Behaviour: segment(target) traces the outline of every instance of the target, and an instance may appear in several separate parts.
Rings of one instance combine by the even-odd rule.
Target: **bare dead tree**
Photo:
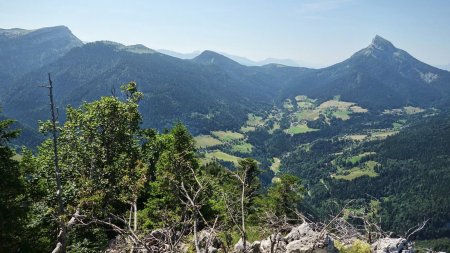
[[[370,220],[365,214],[361,215],[356,214],[354,213],[350,213],[348,217],[362,221],[363,225],[359,230],[363,232],[361,233],[364,235],[362,239],[370,244],[376,239],[388,237],[389,235],[381,229],[380,225],[375,222]]]
[[[53,151],[54,155],[53,159],[54,163],[55,178],[56,184],[56,197],[58,204],[58,210],[57,214],[58,216],[57,220],[58,224],[57,244],[52,253],[66,253],[67,228],[64,219],[65,211],[64,202],[62,196],[61,171],[59,165],[58,152],[57,131],[57,110],[55,106],[53,92],[53,83],[51,79],[51,75],[52,74],[48,73],[48,85],[40,86],[49,89],[49,94],[50,106],[52,129],[51,128]]]
[[[197,253],[200,253],[200,249],[198,237],[198,225],[201,205],[199,202],[199,196],[203,189],[203,186],[200,182],[196,176],[194,172],[193,171],[193,175],[199,187],[198,189],[194,190],[193,190],[191,186],[191,191],[188,191],[185,186],[183,181],[181,184],[181,187],[182,193],[187,200],[188,201],[181,200],[191,211],[193,215],[193,226],[194,242],[195,248]]]
[[[189,228],[192,223],[191,219],[187,216],[186,214],[181,222],[175,222],[168,224],[162,229],[151,232],[149,236],[145,238],[145,243],[150,248],[150,252],[168,252],[173,253],[180,252],[179,246],[183,240],[183,236],[189,234]],[[165,220],[169,220],[168,218]]]
[[[354,212],[348,212],[347,206],[351,204],[355,200],[350,200],[342,207],[339,213],[332,217],[328,223],[320,225],[320,233],[318,239],[319,240],[323,239],[323,236],[326,234],[330,235],[345,244],[350,244],[356,239],[370,243],[372,243],[374,239],[385,238],[391,235],[383,230],[377,222],[370,219],[365,211],[361,214]],[[361,225],[355,224],[355,222],[350,223],[349,218],[354,221],[358,220]],[[346,215],[344,215],[344,211],[346,211]]]
[[[232,171],[228,169],[226,170],[228,174],[237,179],[240,185],[240,194],[239,192],[240,197],[238,201],[239,209],[240,209],[239,214],[236,214],[236,210],[233,209],[236,203],[232,203],[232,202],[227,194],[223,192],[222,194],[225,204],[228,213],[232,221],[238,229],[240,233],[243,245],[243,253],[247,252],[247,243],[246,220],[246,202],[249,197],[247,191],[250,186],[250,182],[248,182],[248,173],[251,168],[247,165],[243,165],[240,172]]]
[[[201,253],[201,247],[199,239],[199,222],[202,221],[209,231],[210,235],[206,240],[205,252],[208,253],[208,249],[212,242],[213,237],[216,232],[215,230],[219,216],[216,217],[212,225],[206,220],[201,211],[203,204],[204,198],[202,198],[202,194],[207,186],[208,186],[208,182],[202,179],[190,164],[188,166],[195,183],[187,187],[182,181],[179,187],[181,193],[184,198],[179,200],[192,212],[193,227],[194,245],[197,253]]]
[[[405,234],[405,239],[407,240],[414,234],[415,234],[420,231],[425,227],[427,223],[430,219],[428,219],[419,224],[409,229]]]
[[[272,211],[265,211],[263,219],[265,223],[270,229],[271,233],[269,237],[270,243],[270,252],[272,253],[276,252],[279,247],[283,237],[282,238],[281,234],[291,231],[294,226],[293,224],[303,223],[307,222],[310,223],[311,221],[296,208],[294,209],[288,209],[294,213],[296,217],[289,217],[286,215],[278,216]]]
[[[110,228],[125,239],[127,241],[131,242],[131,252],[133,252],[135,248],[143,248],[151,251],[151,250],[136,232],[131,223],[127,221],[127,219],[111,213],[109,213],[109,217],[102,219],[97,218],[93,217],[86,217],[88,216],[78,214],[78,215],[71,217],[77,221],[72,223],[81,226],[88,226],[93,224],[102,225]]]

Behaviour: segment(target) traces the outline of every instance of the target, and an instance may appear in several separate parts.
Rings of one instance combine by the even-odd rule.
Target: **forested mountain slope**
[[[309,151],[298,150],[285,160],[285,169],[306,179],[310,190],[307,203],[314,207],[308,210],[315,210],[319,216],[325,215],[331,210],[337,208],[336,203],[342,204],[351,199],[356,200],[360,203],[375,201],[379,207],[377,215],[384,229],[400,234],[404,233],[414,225],[429,219],[425,234],[429,237],[450,236],[450,216],[448,212],[450,208],[450,199],[448,198],[450,174],[450,114],[443,113],[437,116],[419,117],[409,120],[411,123],[397,134],[382,140],[378,140],[362,142],[350,142],[337,138],[323,139],[311,145]]]
[[[225,60],[206,64],[197,58],[192,61],[179,59],[155,52],[141,46],[136,51],[136,46],[126,46],[111,42],[94,42],[74,49],[55,62],[34,71],[19,79],[5,102],[5,113],[29,125],[35,125],[38,120],[47,118],[47,91],[36,86],[47,82],[45,73],[51,72],[55,83],[55,94],[61,108],[70,105],[77,106],[83,101],[91,101],[102,96],[118,93],[118,87],[131,79],[139,83],[144,96],[141,111],[145,117],[145,125],[159,128],[168,127],[176,120],[184,121],[194,132],[223,128],[233,129],[245,121],[248,113],[256,111],[269,109],[273,103],[275,95],[282,84],[282,67],[246,67],[221,56]],[[286,67],[294,75],[308,71],[307,69]],[[209,60],[208,54],[219,55],[211,52],[205,52],[199,56]]]
[[[58,26],[33,30],[17,29],[0,29],[0,102],[7,90],[13,87],[14,81],[24,74],[50,63],[62,56],[75,47],[81,46],[83,44],[78,38],[74,36],[68,28],[64,26]]]

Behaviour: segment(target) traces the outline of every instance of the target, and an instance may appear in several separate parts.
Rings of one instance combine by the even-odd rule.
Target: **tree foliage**
[[[21,205],[24,192],[24,184],[18,161],[12,159],[15,153],[8,145],[10,140],[18,136],[18,131],[13,131],[9,129],[10,125],[14,122],[11,120],[0,120],[0,204],[0,251],[4,252],[17,250],[20,246],[19,241],[21,231],[23,225],[22,220],[24,217],[24,209]]]
[[[17,133],[5,130],[12,121],[2,121],[0,125],[1,141],[2,176],[9,180],[2,181],[2,208],[1,217],[9,217],[20,203],[25,203],[28,209],[23,209],[24,233],[14,240],[12,231],[18,231],[13,219],[2,219],[2,240],[7,237],[11,244],[5,247],[13,248],[12,244],[21,241],[21,248],[29,252],[51,251],[56,239],[54,235],[59,223],[63,221],[68,229],[68,249],[72,252],[85,252],[103,250],[109,241],[119,235],[126,240],[126,250],[132,251],[134,247],[149,247],[141,241],[151,230],[164,228],[167,233],[178,238],[193,234],[196,248],[198,252],[198,242],[197,232],[205,228],[216,228],[228,235],[238,232],[246,239],[248,226],[254,226],[260,221],[261,199],[268,199],[267,207],[281,214],[290,215],[290,208],[294,208],[301,197],[302,188],[298,179],[289,175],[282,175],[279,182],[274,184],[265,198],[259,177],[261,172],[256,161],[249,158],[240,160],[238,168],[227,168],[215,163],[201,166],[197,157],[194,139],[185,126],[178,122],[173,128],[163,133],[141,127],[142,118],[138,110],[138,104],[142,96],[134,82],[122,87],[123,99],[115,96],[105,97],[89,103],[83,103],[79,108],[67,107],[65,124],[58,126],[57,137],[65,212],[61,218],[57,211],[58,206],[55,191],[53,148],[50,140],[44,141],[33,155],[31,150],[23,149],[21,164],[9,158],[15,153],[5,143]],[[39,129],[45,133],[50,129],[48,122],[43,122]],[[20,211],[13,216],[20,220]],[[15,171],[21,172],[16,176]]]
[[[292,219],[296,218],[297,214],[298,207],[305,191],[304,187],[301,184],[301,180],[297,177],[293,175],[289,174],[283,174],[277,178],[268,190],[266,199],[264,197],[264,204],[269,212],[273,213],[276,217],[284,217]]]

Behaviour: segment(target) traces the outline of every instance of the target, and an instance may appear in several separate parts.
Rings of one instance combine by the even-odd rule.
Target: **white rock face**
[[[424,81],[429,84],[436,80],[438,78],[438,74],[433,73],[429,72],[425,73],[420,73],[421,79]]]
[[[274,248],[274,253],[278,253],[285,252],[286,250],[286,243],[284,240],[284,239],[281,234],[276,234],[278,235],[272,235],[267,238],[266,239],[261,241],[259,247],[259,252],[262,253],[270,253],[271,251],[271,247],[272,241],[275,243]]]
[[[294,240],[298,240],[306,236],[309,237],[317,237],[318,235],[318,233],[314,231],[308,223],[304,223],[299,226],[292,229],[290,233],[287,235],[286,235],[285,239],[288,243],[294,241]]]
[[[376,241],[376,242],[371,245],[372,251],[372,252],[377,253],[383,253],[387,252],[389,253],[400,252],[405,249],[407,245],[407,241],[403,238],[383,238]]]
[[[244,252],[244,247],[242,237],[234,247],[234,251],[235,253],[239,253]],[[246,245],[245,249],[246,248],[245,252],[250,252],[251,248],[251,244],[252,245],[250,242],[246,241]]]
[[[327,253],[327,248],[317,248],[317,247],[313,249],[314,245],[314,243],[312,242],[306,242],[303,240],[295,240],[287,245],[286,249],[286,253],[312,253],[310,252],[317,253]]]
[[[304,222],[303,224],[291,230],[291,232],[284,238],[288,243],[286,247],[286,253],[323,253],[332,252],[334,249],[333,242],[326,237],[320,237],[320,233],[313,230],[310,224]]]
[[[217,252],[217,249],[221,247],[222,243],[218,237],[214,234],[207,230],[203,230],[198,234],[198,239],[199,245],[201,252],[207,252],[211,253],[213,252]]]

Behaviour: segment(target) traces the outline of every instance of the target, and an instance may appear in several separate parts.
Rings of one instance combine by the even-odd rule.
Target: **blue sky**
[[[16,27],[29,29],[66,24],[82,41],[111,40],[126,44],[143,44],[154,49],[167,49],[185,53],[194,51],[207,49],[246,57],[255,60],[260,60],[269,57],[294,59],[302,65],[317,66],[327,66],[348,58],[354,52],[368,45],[373,37],[378,34],[391,41],[398,47],[406,50],[419,59],[433,65],[443,65],[450,64],[450,1],[444,0],[270,0],[138,0],[134,1],[98,0],[59,1],[55,0],[0,0],[0,28]]]

